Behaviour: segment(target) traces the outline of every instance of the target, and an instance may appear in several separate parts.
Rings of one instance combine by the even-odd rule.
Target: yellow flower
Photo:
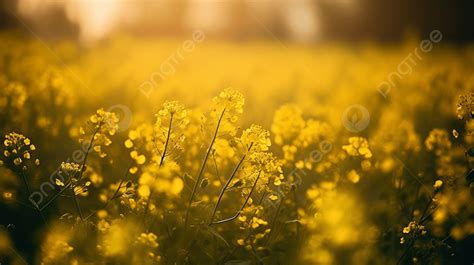
[[[360,175],[355,170],[351,170],[347,175],[348,180],[354,183],[358,183],[360,179]]]
[[[14,164],[17,166],[19,166],[22,162],[21,158],[15,158],[14,160]]]
[[[55,180],[55,184],[58,186],[65,186],[65,184],[60,180],[56,178]]]
[[[410,227],[404,227],[403,229],[403,233],[406,234],[410,233],[411,230]]]
[[[130,174],[135,174],[138,170],[138,168],[136,167],[131,167],[129,170]]]
[[[261,226],[261,225],[266,226],[264,225],[268,225],[268,222],[264,220],[257,217],[253,217],[251,222],[251,226],[254,230],[255,229]]]
[[[124,144],[126,148],[132,148],[133,146],[133,142],[129,139],[127,139]]]
[[[147,158],[143,155],[140,155],[136,157],[136,160],[137,164],[141,165],[145,163],[146,159]]]
[[[274,201],[278,200],[278,196],[273,194],[269,196],[269,199],[273,201]]]
[[[238,239],[237,242],[237,244],[243,246],[245,244],[244,239]]]
[[[443,185],[443,181],[441,180],[436,180],[433,186],[435,190],[436,191],[440,189],[441,189],[441,188]]]

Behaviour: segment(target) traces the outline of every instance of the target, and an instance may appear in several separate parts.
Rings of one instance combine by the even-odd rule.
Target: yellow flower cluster
[[[242,43],[232,46],[236,53],[221,53],[216,47],[231,47],[223,43],[215,45],[211,42],[188,58],[180,71],[160,81],[160,88],[143,97],[137,89],[146,74],[156,71],[156,62],[168,56],[172,41],[148,45],[128,37],[112,39],[99,48],[82,49],[67,43],[55,43],[55,52],[67,61],[68,71],[44,55],[42,44],[0,34],[0,77],[0,126],[5,133],[16,127],[42,146],[40,151],[23,135],[16,133],[5,134],[0,171],[1,208],[19,216],[31,216],[22,212],[37,210],[15,204],[29,202],[28,193],[15,175],[25,175],[35,200],[42,194],[44,210],[33,220],[48,224],[22,227],[27,235],[45,234],[39,254],[18,244],[19,253],[38,258],[35,262],[47,264],[223,264],[231,262],[281,264],[397,263],[404,264],[417,258],[421,264],[456,260],[440,248],[452,243],[452,247],[468,245],[474,231],[472,196],[474,189],[474,133],[472,75],[465,66],[473,61],[472,48],[457,50],[447,47],[440,53],[427,53],[424,58],[436,63],[417,65],[417,75],[406,75],[382,98],[375,89],[407,53],[405,49],[385,49],[363,44],[355,52],[337,47],[289,45],[286,56],[269,44]],[[348,131],[341,122],[342,111],[357,102],[370,113],[370,126],[357,134]],[[42,169],[49,171],[57,168],[57,161],[76,161],[61,164],[60,172],[65,178],[48,179],[48,172],[39,170],[22,171],[39,153],[44,157]],[[132,111],[134,123],[125,129],[118,113],[106,111],[107,103],[125,103]],[[64,160],[77,137],[82,137],[81,149],[72,153],[73,160]],[[96,87],[93,94],[72,76],[69,70]],[[222,84],[237,84],[241,92],[231,88],[215,93]],[[126,62],[119,58],[125,49],[135,52]],[[187,108],[177,101],[165,101],[168,95],[194,108]],[[17,242],[19,234],[13,229],[10,234]],[[5,244],[0,233],[0,252]],[[6,262],[21,263],[9,256]],[[89,125],[77,130],[86,119]],[[61,187],[49,187],[51,180]],[[65,229],[51,229],[60,223]],[[346,66],[342,77],[340,65]],[[102,71],[114,68],[113,74]],[[99,105],[105,109],[89,109]],[[89,194],[79,200],[75,196]]]
[[[272,191],[267,184],[272,183],[276,186],[282,185],[281,184],[284,179],[284,176],[282,168],[282,162],[275,157],[273,153],[267,152],[258,152],[250,155],[249,160],[251,166],[250,172],[260,172],[260,179],[259,184],[256,189],[260,191],[265,189],[268,191]],[[248,175],[252,176],[251,174]]]
[[[106,111],[105,112],[103,108],[97,110],[95,114],[91,115],[89,119],[92,125],[101,133],[107,133],[111,136],[113,136],[116,132],[118,128],[118,122],[119,120],[115,113]]]
[[[63,172],[68,176],[73,177],[81,170],[81,166],[80,165],[76,163],[62,162],[60,166],[60,170]]]
[[[425,226],[419,224],[415,221],[411,221],[407,226],[403,228],[403,234],[415,234],[419,233],[421,235],[425,235],[427,232],[425,228]]]
[[[372,157],[372,153],[369,147],[368,141],[365,138],[361,137],[350,137],[349,140],[349,144],[347,145],[342,146],[342,149],[346,151],[348,155],[356,157],[361,156],[365,158],[370,158]]]
[[[93,147],[94,151],[98,153],[102,159],[108,155],[103,151],[103,147],[111,146],[112,142],[109,136],[114,136],[118,128],[118,124],[119,120],[116,114],[112,112],[106,111],[102,108],[99,108],[94,115],[89,116],[89,120],[91,127],[91,141],[86,143],[89,144]],[[80,126],[80,134],[85,137],[86,133],[85,130]],[[79,141],[82,143],[85,139],[80,137]]]
[[[258,125],[251,125],[251,127],[244,130],[239,140],[245,148],[252,152],[260,152],[267,151],[271,145],[270,136],[269,132]]]
[[[157,242],[157,236],[153,233],[141,233],[139,237],[137,238],[138,242],[139,242],[144,245],[151,248],[156,248],[160,245]]]
[[[216,112],[219,116],[224,110],[224,115],[229,122],[235,123],[237,120],[239,115],[243,113],[243,107],[245,103],[244,97],[241,93],[236,90],[232,88],[226,88],[215,97],[212,99]]]
[[[169,120],[171,116],[177,121],[176,124],[184,125],[188,122],[185,120],[187,116],[187,112],[183,105],[181,104],[177,101],[166,101],[163,105],[162,109],[160,109],[156,115],[155,115],[157,119],[156,122],[156,126],[168,126],[168,124],[164,123],[163,124],[163,120]]]
[[[3,154],[6,159],[12,160],[14,165],[19,167],[22,166],[22,169],[26,169],[28,167],[24,164],[25,160],[30,160],[32,157],[31,152],[36,150],[35,144],[31,144],[31,140],[23,135],[18,133],[13,132],[6,135],[3,143],[5,148]],[[34,163],[39,166],[39,160],[35,159]]]
[[[296,138],[305,126],[305,122],[302,116],[302,111],[297,106],[291,105],[284,105],[275,112],[271,129],[274,135],[276,144],[281,145],[285,143],[291,142],[292,139]]]

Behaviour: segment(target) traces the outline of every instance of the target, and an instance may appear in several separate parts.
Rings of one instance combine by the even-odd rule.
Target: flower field
[[[474,174],[471,169],[474,158],[474,47],[435,43],[429,51],[419,51],[420,39],[409,39],[399,45],[364,43],[349,46],[342,44],[304,45],[262,41],[231,42],[212,40],[196,31],[190,40],[142,38],[118,35],[87,48],[64,40],[50,44],[4,31],[0,36],[0,156],[0,264],[472,264],[474,239]]]

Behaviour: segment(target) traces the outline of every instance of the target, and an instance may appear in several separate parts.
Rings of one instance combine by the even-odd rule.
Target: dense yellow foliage
[[[386,264],[411,261],[436,262],[457,258],[453,247],[474,234],[473,177],[471,173],[473,130],[474,48],[456,48],[441,44],[428,53],[383,96],[377,88],[417,44],[415,39],[395,47],[358,44],[352,47],[324,43],[312,46],[258,42],[226,43],[204,39],[189,51],[183,51],[180,40],[134,39],[120,35],[88,49],[66,42],[47,44],[4,33],[0,38],[0,126],[2,134],[2,154],[0,187],[2,211],[28,217],[36,224],[33,228],[2,213],[2,222],[15,224],[15,229],[0,229],[0,258],[21,264],[23,254],[36,263],[50,264]],[[345,126],[345,110],[355,103],[361,106],[371,115],[367,127],[355,133]],[[10,240],[26,230],[35,247],[29,250],[18,248]]]

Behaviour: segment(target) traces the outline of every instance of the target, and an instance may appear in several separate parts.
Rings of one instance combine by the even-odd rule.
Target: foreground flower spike
[[[112,112],[106,111],[102,108],[97,110],[95,114],[91,115],[89,119],[89,123],[91,126],[90,130],[92,133],[91,139],[89,143],[95,152],[97,152],[102,159],[108,155],[103,151],[103,147],[111,146],[112,142],[109,137],[115,135],[118,128],[118,124],[119,120],[116,114]],[[86,133],[85,131],[81,126],[80,133],[83,137]],[[84,139],[80,137],[80,142],[84,141]]]
[[[215,130],[201,166],[196,178],[187,207],[184,222],[185,229],[187,228],[192,204],[198,187],[200,185],[208,160],[217,138],[219,132],[224,132],[234,136],[236,129],[234,125],[238,119],[238,115],[242,114],[245,101],[243,95],[239,92],[231,88],[226,88],[215,97],[213,99],[214,108],[212,112],[217,118],[217,123],[215,126]],[[217,203],[211,220],[213,220],[214,215],[217,208]],[[229,185],[230,181],[228,181],[225,186]],[[221,191],[220,198],[224,192]],[[238,165],[236,169],[238,169]],[[231,176],[230,180],[232,180]]]
[[[113,136],[116,132],[118,128],[118,124],[119,120],[115,113],[106,111],[105,112],[103,108],[100,108],[89,119],[92,125],[99,130],[100,133],[107,133],[111,136]]]
[[[32,152],[36,150],[35,145],[31,144],[31,140],[23,135],[18,133],[13,132],[6,135],[4,141],[4,149],[3,154],[5,158],[5,161],[12,161],[15,166],[19,167],[23,170],[27,169],[26,161],[30,160],[32,157]],[[39,160],[35,158],[34,164],[39,166]]]
[[[267,151],[271,145],[270,136],[269,132],[258,125],[253,125],[249,128],[244,130],[239,140],[245,147],[245,148],[254,152],[260,152]]]
[[[268,131],[257,125],[252,125],[251,127],[243,131],[241,137],[237,139],[245,148],[244,154],[233,170],[232,173],[225,184],[221,189],[219,196],[210,219],[210,225],[223,223],[235,220],[239,216],[246,206],[250,199],[252,194],[255,189],[259,190],[258,185],[260,178],[264,177],[265,179],[264,185],[268,185],[268,170],[272,171],[274,166],[272,153],[263,153],[271,146],[270,135]],[[248,157],[252,157],[254,162],[253,168],[247,174],[248,177],[252,177],[252,180],[247,179],[247,183],[252,186],[247,195],[245,200],[241,207],[234,216],[215,222],[214,221],[217,211],[225,193],[228,189],[234,178],[238,176],[239,172],[248,158]],[[281,174],[281,168],[279,168]],[[240,180],[236,182],[239,183]]]
[[[31,153],[36,150],[36,146],[31,143],[30,139],[21,134],[14,132],[12,132],[6,135],[3,143],[4,147],[4,151],[3,154],[5,158],[1,160],[0,166],[3,166],[5,164],[10,165],[14,168],[18,175],[20,175],[27,193],[29,199],[31,199],[32,191],[27,174],[28,166],[28,161],[32,159]],[[33,202],[33,209],[35,209],[41,217],[44,223],[47,225],[47,221],[44,215],[38,205]],[[40,164],[39,159],[35,159],[34,163],[37,167]]]
[[[128,148],[134,149],[130,154],[137,165],[145,164],[146,156],[138,152],[146,152],[150,153],[152,163],[142,169],[143,173],[140,176],[139,181],[138,194],[145,203],[144,209],[143,222],[146,227],[149,210],[156,208],[152,201],[154,193],[166,194],[171,197],[179,194],[184,187],[184,183],[182,179],[178,177],[181,173],[178,165],[168,158],[172,155],[179,156],[185,136],[180,132],[188,125],[187,112],[183,105],[176,101],[166,101],[156,115],[156,121],[153,130],[145,130],[141,132],[151,132],[151,135],[144,134],[145,139],[137,139],[137,135],[129,135],[129,139],[125,143]],[[141,140],[143,147],[133,143]]]
[[[212,100],[217,113],[221,113],[225,109],[227,121],[228,120],[233,123],[237,121],[239,115],[243,113],[243,107],[245,103],[245,100],[242,94],[236,90],[232,88],[226,88],[215,97]]]

